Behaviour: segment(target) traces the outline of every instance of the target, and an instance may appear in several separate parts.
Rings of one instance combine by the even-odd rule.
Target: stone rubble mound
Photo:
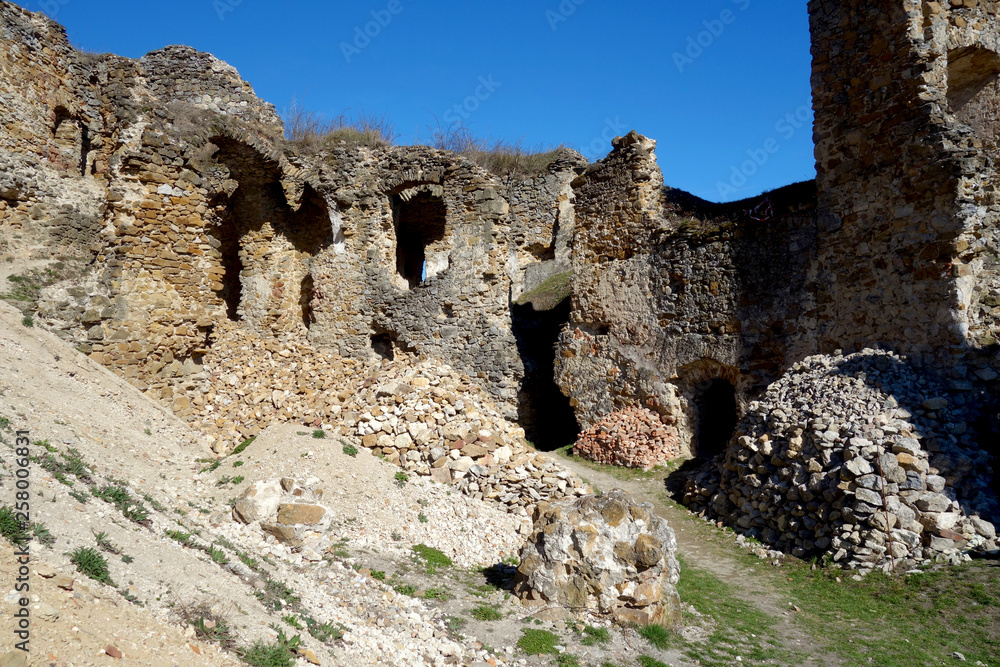
[[[607,415],[582,433],[574,445],[574,453],[595,462],[647,470],[676,458],[681,454],[679,437],[675,426],[664,422],[660,415],[646,408],[634,406]]]
[[[676,588],[680,570],[675,556],[677,545],[674,533],[665,520],[656,515],[650,503],[637,504],[623,491],[616,489],[601,495],[541,504],[535,508],[533,532],[521,551],[521,563],[515,576],[515,592],[527,607],[549,606],[547,615],[593,613],[607,616],[621,623],[660,623],[670,627],[680,622],[680,603]]]
[[[341,414],[342,422],[374,453],[416,474],[429,476],[441,483],[452,484],[471,497],[499,502],[510,511],[527,512],[536,502],[586,494],[592,491],[579,478],[558,464],[550,457],[532,450],[525,442],[523,429],[509,423],[486,394],[466,377],[436,362],[424,361],[413,364],[391,364],[381,367],[379,376],[366,382],[352,397]]]
[[[204,372],[193,372],[184,382],[157,387],[157,393],[171,403],[175,412],[212,437],[216,452],[231,451],[237,444],[276,423],[303,423],[360,441],[370,451],[414,474],[429,476],[441,483],[452,484],[471,497],[499,502],[509,511],[527,513],[536,502],[591,493],[590,487],[549,457],[535,451],[525,442],[523,429],[507,421],[490,396],[465,375],[435,360],[417,360],[401,352],[393,362],[363,362],[316,350],[301,336],[290,334],[281,339],[264,338],[234,323],[219,324],[203,362]],[[184,374],[185,365],[174,359],[168,371],[173,375]]]
[[[725,454],[686,482],[685,504],[714,518],[734,525],[739,531],[799,557],[826,555],[843,567],[853,569],[909,569],[927,561],[959,562],[967,550],[996,551],[996,506],[988,491],[992,476],[988,453],[978,448],[962,415],[976,398],[962,385],[950,391],[930,376],[919,372],[903,357],[887,352],[869,349],[846,356],[815,355],[795,365],[782,379],[771,385],[761,399],[750,404]]]
[[[306,339],[303,332],[293,332],[279,338],[263,337],[238,323],[223,321],[216,324],[212,339],[200,367],[191,361],[171,360],[162,371],[167,380],[151,388],[155,390],[153,397],[171,406],[174,412],[213,438],[213,449],[220,453],[227,453],[245,439],[257,435],[270,425],[293,422],[319,427],[335,421],[345,403],[357,389],[357,385],[378,371],[377,364],[341,357],[334,353],[317,350]]]

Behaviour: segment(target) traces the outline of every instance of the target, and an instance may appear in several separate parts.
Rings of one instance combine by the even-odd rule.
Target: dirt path
[[[652,503],[657,513],[666,520],[675,531],[679,551],[688,562],[712,574],[732,588],[740,591],[739,596],[776,620],[776,633],[788,651],[800,657],[796,664],[805,667],[834,667],[842,663],[825,649],[825,641],[808,633],[794,621],[794,614],[810,611],[796,612],[792,610],[789,598],[782,596],[783,584],[777,572],[763,564],[756,568],[747,566],[731,555],[735,545],[725,544],[722,535],[714,535],[710,526],[695,521],[685,512],[666,502],[667,497],[662,478],[643,480],[623,480],[566,457],[559,457],[560,462],[604,491],[619,487],[640,501]]]

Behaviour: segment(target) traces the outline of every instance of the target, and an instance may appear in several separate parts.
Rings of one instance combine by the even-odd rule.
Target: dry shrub
[[[524,147],[523,141],[493,140],[476,137],[467,126],[456,124],[444,129],[439,123],[437,128],[432,130],[432,145],[436,148],[453,151],[471,160],[485,169],[499,176],[508,177],[528,178],[541,173],[558,158],[561,151],[565,150],[564,146],[550,147]]]
[[[331,120],[322,114],[305,109],[294,98],[289,108],[283,115],[285,127],[285,138],[301,152],[312,154],[324,149],[339,147],[351,147],[360,145],[386,147],[394,144],[396,137],[395,130],[385,116],[379,116],[372,113],[362,112],[351,114],[344,112]]]

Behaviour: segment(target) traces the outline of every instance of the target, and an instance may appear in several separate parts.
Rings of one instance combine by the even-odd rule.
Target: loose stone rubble
[[[637,504],[623,491],[616,489],[602,495],[552,503],[539,504],[535,511],[534,530],[521,552],[521,562],[515,579],[515,591],[529,607],[553,605],[549,612],[578,614],[593,612],[609,616],[622,623],[661,623],[670,628],[680,622],[680,603],[675,587],[679,579],[679,566],[675,557],[677,545],[673,531],[648,503]]]
[[[582,433],[573,447],[574,453],[595,462],[649,470],[676,458],[682,454],[676,427],[665,422],[665,418],[645,408],[631,407],[608,415]]]
[[[399,463],[406,470],[431,477],[442,483],[456,483],[457,488],[472,497],[498,501],[510,511],[525,513],[538,501],[583,495],[591,492],[590,487],[549,457],[533,450],[525,443],[523,430],[508,423],[487,395],[463,376],[435,362],[420,362],[414,365],[392,364],[382,367],[378,376],[364,382],[365,387],[354,394],[340,415],[343,425],[362,438],[362,444],[387,460]]]
[[[741,531],[798,557],[829,555],[835,564],[854,569],[909,569],[925,561],[960,561],[963,550],[996,551],[996,529],[988,519],[996,517],[997,505],[988,488],[991,472],[988,453],[978,447],[963,417],[965,404],[977,398],[967,392],[948,392],[932,376],[918,372],[904,357],[875,349],[846,356],[817,355],[807,358],[750,405],[726,454],[687,482],[685,504],[734,525]]]

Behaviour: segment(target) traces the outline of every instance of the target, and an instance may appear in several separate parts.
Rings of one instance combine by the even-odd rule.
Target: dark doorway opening
[[[374,352],[379,355],[382,359],[390,361],[394,360],[395,355],[394,350],[394,343],[391,335],[387,333],[375,334],[371,336],[371,346]]]
[[[396,268],[398,275],[405,279],[410,288],[419,287],[427,277],[427,246],[444,239],[446,228],[446,206],[441,198],[426,192],[419,192],[407,200],[397,195],[393,197],[394,224],[396,231]]]
[[[697,388],[694,402],[696,424],[693,452],[696,457],[704,459],[710,458],[724,451],[735,430],[738,419],[738,414],[735,387],[725,379],[717,378],[701,383]]]
[[[570,299],[565,298],[555,306],[545,310],[536,310],[534,303],[511,304],[512,329],[525,372],[518,395],[518,423],[526,431],[526,436],[539,450],[550,451],[574,442],[579,434],[579,428],[568,397],[562,394],[554,378],[555,356],[555,345],[562,327],[569,319]]]

